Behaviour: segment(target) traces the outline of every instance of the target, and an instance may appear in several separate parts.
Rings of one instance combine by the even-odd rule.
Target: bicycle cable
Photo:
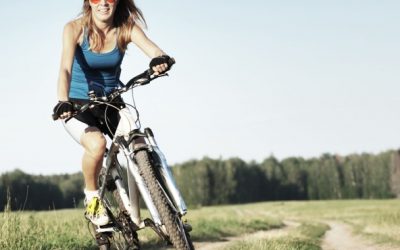
[[[105,125],[112,136],[113,138],[115,134],[114,133],[113,134],[108,121],[107,112],[109,107],[113,108],[119,112],[123,108],[118,108],[118,107],[112,104],[111,104],[114,99],[122,95],[115,95],[111,100],[103,101],[94,101],[94,102],[96,106],[101,105],[101,104],[106,105],[106,107],[104,111],[104,117]],[[134,111],[135,109],[136,117],[137,117],[135,121],[134,122],[137,128],[141,129],[141,125],[139,115],[140,117],[139,112],[136,106],[135,99],[134,101],[133,88],[136,86],[134,86],[130,88],[132,92],[132,97],[133,105],[124,101],[121,99],[122,101],[115,104],[123,104],[126,106],[131,107]]]
[[[110,128],[107,115],[107,111],[109,107],[116,109],[118,111],[123,110],[119,108],[118,107],[107,102],[99,102],[99,104],[103,104],[107,106],[106,107],[104,113],[104,120],[108,130],[109,130],[110,134],[114,137],[115,134],[113,133],[112,132],[111,128]],[[139,113],[135,106],[132,105],[128,103],[122,102],[123,103],[127,106],[128,106],[132,108],[136,111],[136,114],[138,117]],[[135,123],[136,125],[136,120]]]
[[[139,113],[137,110],[136,106],[135,97],[134,99],[133,87],[131,90],[131,96],[133,104],[133,107],[137,112],[136,111],[137,115],[137,118],[135,122],[135,123],[139,129],[141,128],[141,124],[140,120]]]

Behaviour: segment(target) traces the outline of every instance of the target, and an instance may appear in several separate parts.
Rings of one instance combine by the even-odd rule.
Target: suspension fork
[[[100,188],[100,197],[103,198],[106,190],[106,176],[110,175],[117,189],[122,202],[125,209],[131,219],[139,228],[145,228],[145,223],[141,220],[139,204],[139,195],[138,191],[140,191],[153,219],[156,224],[161,225],[160,217],[150,196],[147,188],[144,183],[143,179],[140,175],[137,166],[129,156],[131,151],[122,145],[124,144],[112,143],[109,151],[108,152],[105,166],[106,170],[106,173],[103,177],[102,183],[105,183]],[[117,156],[119,149],[122,149],[128,163],[127,170],[128,186],[129,194],[127,190],[117,167]]]
[[[133,154],[133,150],[128,144],[122,136],[119,136],[114,139],[119,145],[127,160],[128,164],[127,169],[128,167],[128,179],[132,179],[135,181],[129,181],[128,184],[130,190],[139,190],[142,197],[152,217],[155,224],[158,225],[162,225],[159,213],[158,212],[150,195],[150,193],[145,183],[143,177],[139,173],[138,167],[132,158]],[[133,221],[141,221],[140,216],[135,218],[135,214],[138,215],[136,212],[132,210],[128,212]],[[135,205],[139,210],[138,201]],[[130,198],[132,199],[135,194]],[[130,202],[127,203],[131,206]]]
[[[153,131],[149,128],[145,128],[144,132],[151,148],[156,154],[160,160],[161,166],[159,169],[160,174],[163,180],[163,181],[172,197],[173,202],[178,209],[180,214],[183,216],[187,213],[187,208],[182,196],[178,188],[172,173],[171,169],[167,163],[165,156],[159,148],[154,137]]]

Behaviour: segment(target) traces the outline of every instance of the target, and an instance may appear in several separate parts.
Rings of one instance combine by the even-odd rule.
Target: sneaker
[[[89,220],[94,224],[98,226],[102,226],[108,224],[109,222],[110,221],[106,210],[100,201],[98,197],[93,197],[89,202],[85,200],[86,211],[85,212],[85,217]]]

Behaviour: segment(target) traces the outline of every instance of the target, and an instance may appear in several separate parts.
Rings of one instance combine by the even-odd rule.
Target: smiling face
[[[109,23],[113,21],[114,14],[119,0],[89,0],[89,3],[92,10],[92,17],[97,20],[101,22],[105,22]]]

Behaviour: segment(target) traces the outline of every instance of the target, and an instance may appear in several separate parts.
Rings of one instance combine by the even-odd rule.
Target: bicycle
[[[168,244],[172,244],[177,250],[193,250],[194,247],[190,237],[191,226],[183,222],[182,218],[187,212],[187,207],[176,184],[170,168],[163,154],[157,144],[151,129],[146,127],[142,133],[139,117],[139,113],[136,107],[127,103],[123,103],[133,108],[138,116],[136,121],[126,107],[121,109],[112,104],[115,99],[124,93],[136,87],[145,85],[158,78],[169,74],[154,75],[153,70],[149,69],[134,77],[125,85],[116,89],[107,96],[97,96],[93,91],[89,92],[89,102],[82,105],[74,105],[75,112],[73,116],[97,105],[104,104],[108,107],[119,109],[120,120],[110,146],[106,151],[104,164],[99,176],[99,187],[100,199],[106,209],[111,222],[104,226],[96,226],[89,222],[90,228],[95,237],[100,249],[140,249],[136,231],[148,227],[152,228],[160,238]],[[139,192],[152,218],[141,219],[139,206]],[[122,167],[117,155],[121,152],[125,157],[127,168]],[[176,62],[172,58],[168,63],[170,67]],[[58,119],[57,115],[53,114],[53,120]],[[133,125],[138,123],[137,128],[133,129]]]

